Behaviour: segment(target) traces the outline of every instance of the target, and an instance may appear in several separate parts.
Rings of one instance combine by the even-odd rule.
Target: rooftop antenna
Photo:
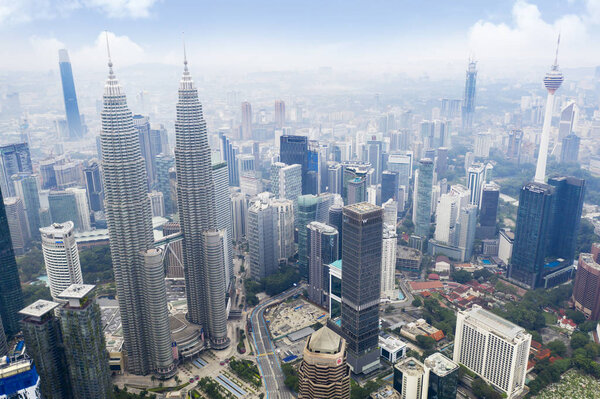
[[[554,66],[558,67],[558,63],[557,61],[559,48],[560,42],[560,34],[559,32],[557,42],[555,58],[553,67]]]
[[[108,64],[110,71],[111,75],[113,73],[112,68],[113,64],[112,63],[110,49],[109,45],[108,32],[109,31],[105,30],[105,34],[107,50],[108,58]]]
[[[188,65],[187,58],[185,42],[184,32],[182,32],[183,51],[184,55],[184,71],[187,72],[188,70],[188,68],[187,63]]]

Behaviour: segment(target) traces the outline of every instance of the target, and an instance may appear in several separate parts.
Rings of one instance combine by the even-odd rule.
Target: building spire
[[[108,61],[109,73],[110,75],[114,75],[113,68],[112,70],[113,65],[111,57],[109,42],[108,36],[108,32],[109,31],[105,30],[106,43],[107,49]]]
[[[554,69],[558,67],[558,61],[557,63],[559,49],[560,41],[560,34],[559,32],[558,36],[556,49],[555,58],[553,66],[553,70]]]
[[[189,72],[188,69],[188,64],[186,50],[185,41],[184,32],[182,32],[183,49],[184,59],[184,72]]]

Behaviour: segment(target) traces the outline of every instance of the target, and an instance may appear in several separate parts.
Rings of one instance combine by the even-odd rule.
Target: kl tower
[[[544,79],[544,85],[548,91],[548,95],[546,104],[544,120],[537,163],[534,181],[540,183],[545,183],[545,176],[549,142],[549,136],[553,109],[554,107],[555,93],[560,87],[564,79],[563,74],[559,71],[557,59],[558,53],[558,48],[560,41],[560,34],[558,39],[555,59],[550,71],[546,75]]]

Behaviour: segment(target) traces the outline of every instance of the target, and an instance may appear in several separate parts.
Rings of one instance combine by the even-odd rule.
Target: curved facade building
[[[167,305],[167,299],[162,251],[160,248],[146,250],[144,257],[145,261],[144,270],[144,290],[147,320],[149,325],[155,327],[149,331],[150,345],[154,372],[161,377],[169,377],[173,375],[176,370],[171,347],[172,342],[169,319],[169,311]]]
[[[112,69],[112,62],[109,61],[109,74],[105,87],[103,101],[101,141],[103,178],[105,194],[105,208],[110,240],[110,246],[118,300],[121,315],[124,341],[124,351],[127,357],[128,372],[139,375],[146,375],[154,370],[151,341],[155,329],[162,331],[164,326],[151,324],[145,308],[145,302],[164,302],[160,305],[166,309],[166,300],[159,295],[154,297],[155,292],[144,292],[145,252],[153,246],[154,240],[152,229],[151,206],[146,187],[146,176],[144,160],[141,155],[139,136],[133,124],[132,114],[127,105],[126,97]]]
[[[588,319],[597,320],[600,318],[600,266],[598,259],[600,252],[600,243],[593,243],[591,253],[581,253],[579,257],[578,266],[573,291],[573,301],[577,310],[583,313]]]
[[[83,281],[77,244],[73,233],[74,225],[70,220],[64,223],[55,223],[47,227],[40,228],[43,255],[51,294],[53,299],[57,301],[57,296],[72,284],[83,284]]]
[[[183,260],[185,268],[185,274],[188,310],[188,319],[193,323],[202,325],[209,336],[211,346],[216,349],[228,347],[226,321],[226,295],[225,271],[226,263],[221,260],[223,247],[219,256],[204,253],[205,249],[213,250],[214,242],[204,243],[205,237],[215,239],[213,232],[217,229],[217,213],[215,201],[215,188],[212,172],[210,149],[208,143],[206,123],[197,90],[194,85],[185,60],[183,74],[179,87],[179,97],[176,109],[177,117],[175,124],[176,138],[175,154],[177,175],[177,197],[180,219],[183,235]],[[216,260],[219,263],[209,263]]]
[[[350,371],[346,361],[346,341],[327,327],[323,327],[310,336],[304,349],[303,360],[299,369],[299,399],[315,399],[319,398],[340,399],[350,398]]]

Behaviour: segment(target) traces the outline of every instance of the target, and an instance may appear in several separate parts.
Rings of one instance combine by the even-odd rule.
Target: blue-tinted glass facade
[[[71,64],[66,50],[59,50],[59,66],[62,84],[66,116],[70,139],[77,139],[83,136],[83,132],[78,105],[75,88]]]
[[[304,136],[284,135],[280,137],[280,161],[289,165],[296,164],[300,164],[302,168],[302,194],[316,194],[313,189],[316,188],[318,172],[318,154],[316,154],[311,151],[310,158],[310,165],[312,169],[309,168],[309,157],[308,138]],[[309,178],[309,171],[312,172]]]
[[[20,331],[19,318],[18,312],[24,307],[19,276],[10,234],[7,218],[1,191],[0,192],[0,314],[7,337],[12,337]]]
[[[549,255],[567,260],[572,264],[575,254],[585,192],[585,180],[573,177],[554,177],[548,179],[548,184],[555,187],[555,210],[549,247]]]
[[[381,188],[381,202],[382,204],[386,202],[390,199],[393,199],[394,201],[398,201],[399,177],[398,172],[389,171],[385,171],[382,173]]]

